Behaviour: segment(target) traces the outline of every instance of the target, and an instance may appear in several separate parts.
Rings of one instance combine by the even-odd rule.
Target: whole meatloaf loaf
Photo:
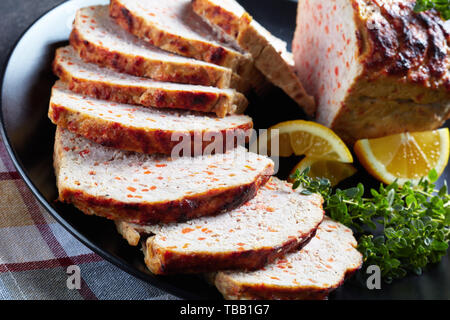
[[[268,158],[249,152],[241,146],[224,154],[191,158],[185,157],[172,158],[160,155],[146,155],[104,147],[72,133],[58,126],[55,139],[54,164],[60,201],[73,204],[87,215],[94,215],[141,224],[182,221],[202,216],[212,215],[238,207],[254,197],[261,186],[265,184],[273,173],[274,163]]]
[[[213,112],[219,117],[224,117],[228,114],[241,113],[247,108],[248,102],[244,95],[233,89],[222,89],[210,87],[156,81],[146,78],[141,78],[116,72],[106,68],[102,68],[92,63],[85,63],[71,46],[57,49],[53,65],[54,73],[59,76],[61,80],[68,83],[70,90],[95,98],[121,103],[142,105],[148,107],[160,108],[183,109],[204,112]]]
[[[298,0],[297,27],[293,43],[293,48],[297,73],[308,91],[316,97],[318,104],[317,121],[333,129],[348,142],[353,142],[357,139],[379,137],[409,131],[419,131],[436,129],[450,117],[449,47],[449,25],[443,21],[435,10],[415,14],[413,10],[416,0]]]
[[[116,24],[109,16],[108,6],[94,6],[80,9],[77,12],[70,37],[70,43],[85,61],[98,64],[103,67],[107,67],[122,73],[126,73],[141,77],[145,77],[160,81],[201,85],[225,88],[240,86],[239,79],[235,78],[231,69],[205,62],[176,55],[162,50],[146,42],[135,37]]]
[[[341,224],[326,218],[319,227],[314,238],[300,250],[284,255],[272,263],[257,271],[222,271],[209,277],[226,299],[235,300],[313,300],[325,299],[330,292],[343,284],[344,280],[360,268],[363,261],[362,256],[356,248],[357,244],[351,230]]]
[[[130,151],[152,154],[157,153],[171,155],[172,153],[177,155],[190,156],[213,153],[220,153],[245,143],[249,140],[252,133],[253,122],[250,117],[243,115],[232,115],[222,118],[191,111],[156,109],[117,103],[91,98],[69,91],[67,84],[59,81],[53,86],[48,115],[51,121],[55,124],[104,146]]]
[[[116,222],[118,229],[131,244],[136,240],[136,235],[150,235],[144,242],[145,261],[149,269],[156,274],[191,273],[207,272],[232,269],[246,269],[253,270],[261,268],[287,252],[298,249],[312,236],[323,219],[322,198],[318,195],[305,196],[293,190],[292,185],[273,177],[265,186],[260,189],[256,197],[240,207],[225,213],[212,217],[204,217],[181,223],[163,225],[143,226]]]

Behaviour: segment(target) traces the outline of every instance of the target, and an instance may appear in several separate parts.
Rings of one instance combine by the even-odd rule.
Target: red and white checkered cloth
[[[124,272],[92,252],[67,232],[41,207],[15,169],[0,137],[0,300],[9,299],[87,299],[91,300],[96,299],[138,300],[149,299],[173,299],[176,298]],[[68,276],[67,268],[72,265],[76,265],[80,268],[81,282],[81,289],[69,289],[67,285]]]

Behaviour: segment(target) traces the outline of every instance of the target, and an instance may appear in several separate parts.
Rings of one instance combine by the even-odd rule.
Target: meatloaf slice
[[[224,154],[191,158],[185,157],[169,157],[161,155],[148,155],[123,151],[105,147],[58,127],[55,140],[54,164],[60,201],[73,204],[87,215],[94,215],[141,224],[182,221],[208,215],[214,215],[222,211],[236,208],[254,197],[261,186],[265,184],[273,173],[274,163],[268,158],[251,153],[241,146]]]
[[[254,60],[255,65],[267,79],[275,85],[283,90],[294,100],[303,107],[307,114],[312,115],[315,113],[315,102],[313,98],[306,93],[302,84],[294,72],[294,61],[291,53],[288,52],[286,43],[274,36],[267,30],[258,23],[234,0],[192,0],[192,6],[194,11],[229,40],[235,42],[244,50],[250,53]]]
[[[49,117],[53,123],[102,145],[129,151],[151,154],[157,153],[171,155],[173,151],[179,155],[187,156],[207,153],[212,149],[215,153],[234,148],[238,144],[243,144],[249,139],[253,125],[251,117],[243,115],[233,115],[223,118],[206,115],[198,112],[148,108],[125,104],[121,104],[85,97],[70,91],[65,83],[58,81],[53,87],[49,110]]]
[[[293,46],[297,73],[308,91],[315,96],[318,103],[317,121],[333,129],[349,143],[361,138],[375,138],[408,131],[420,131],[436,129],[450,117],[449,45],[449,26],[433,11],[413,13],[415,0],[394,0],[390,1],[372,0],[335,0],[329,1],[299,0],[297,26]]]
[[[234,269],[245,269],[254,270],[262,267],[287,252],[298,249],[312,236],[323,218],[322,199],[319,195],[304,196],[293,190],[292,185],[273,178],[258,192],[257,196],[241,207],[216,216],[196,219],[184,223],[150,226],[142,226],[123,223],[118,223],[118,229],[131,244],[135,244],[140,234],[151,235],[144,242],[145,261],[149,269],[156,274],[195,273]]]
[[[87,95],[91,97],[120,103],[142,105],[148,107],[184,109],[203,112],[214,112],[219,117],[224,117],[228,114],[241,113],[247,108],[248,102],[244,95],[232,89],[221,89],[210,87],[155,81],[147,78],[141,78],[116,72],[93,64],[84,62],[72,47],[69,46],[57,49],[53,65],[53,70],[63,81],[68,83],[70,90],[80,94]]]
[[[231,69],[205,62],[168,53],[135,37],[117,25],[109,16],[108,6],[94,6],[80,9],[76,15],[70,39],[70,43],[85,61],[95,63],[103,67],[107,67],[119,72],[126,73],[140,77],[147,77],[159,81],[182,83],[229,88],[240,84],[234,83],[233,73]]]
[[[340,286],[347,277],[351,275],[361,267],[362,261],[362,256],[356,248],[357,243],[350,229],[326,217],[319,227],[315,237],[300,250],[287,254],[261,269],[253,272],[243,271],[223,271],[211,276],[213,282],[226,299],[233,300],[263,299],[300,300],[325,299],[330,292]]]
[[[251,56],[240,52],[232,46],[219,42],[212,28],[193,12],[190,0],[172,0],[168,1],[152,0],[143,1],[137,0],[110,0],[110,15],[121,27],[138,37],[162,49],[184,56],[190,57],[230,68],[237,72],[242,65],[252,64]]]

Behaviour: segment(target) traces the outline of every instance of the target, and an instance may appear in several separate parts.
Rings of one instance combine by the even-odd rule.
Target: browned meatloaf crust
[[[260,269],[277,258],[293,250],[300,249],[307,241],[309,238],[302,237],[298,239],[292,239],[276,248],[270,248],[255,250],[250,250],[222,253],[224,254],[216,254],[212,257],[210,253],[192,255],[188,255],[168,250],[167,251],[153,250],[152,243],[152,238],[149,238],[143,249],[145,254],[145,261],[148,267],[153,273],[161,275],[197,273],[211,272],[219,270],[237,269],[254,270]]]
[[[135,223],[144,224],[158,223],[160,222],[167,223],[179,221],[184,221],[203,216],[212,215],[238,207],[255,196],[257,190],[269,180],[270,176],[265,174],[258,177],[254,182],[250,184],[229,189],[211,191],[200,196],[191,197],[187,197],[181,200],[153,204],[137,203],[132,204],[120,202],[113,199],[101,199],[90,195],[85,192],[65,189],[59,196],[59,201],[72,204],[87,215],[96,215],[104,217],[111,220],[124,220]],[[268,167],[267,174],[271,171]]]
[[[225,299],[230,300],[326,300],[330,293],[343,285],[345,281],[353,276],[360,268],[360,266],[347,270],[347,271],[340,280],[331,287],[323,288],[314,288],[310,287],[296,288],[279,288],[262,283],[260,286],[246,286],[230,281],[224,273],[215,278],[215,284],[224,295]]]
[[[334,130],[349,143],[361,138],[375,138],[397,133],[432,130],[441,126],[450,116],[449,40],[450,36],[448,26],[434,10],[414,14],[415,0],[397,0],[388,2],[379,0],[341,0],[320,3],[310,0],[299,0],[297,28],[293,44],[297,72],[308,91],[315,95],[318,105],[318,121]]]
[[[144,243],[145,260],[148,267],[153,273],[160,274],[187,273],[196,273],[235,269],[255,270],[261,268],[281,256],[304,245],[312,236],[323,219],[322,199],[319,195],[304,196],[293,190],[291,185],[274,178],[260,189],[257,195],[243,206],[214,217],[206,217],[175,224],[150,226],[131,225],[130,227],[139,233],[151,235]],[[130,240],[128,227],[118,223],[119,230]],[[131,243],[136,240],[136,233],[134,239]]]
[[[225,299],[234,300],[324,300],[330,292],[341,286],[347,278],[351,277],[361,266],[363,261],[362,256],[356,248],[357,243],[350,229],[326,217],[318,229],[315,236],[300,250],[289,253],[261,269],[256,271],[223,271],[209,276],[211,281],[223,295]]]

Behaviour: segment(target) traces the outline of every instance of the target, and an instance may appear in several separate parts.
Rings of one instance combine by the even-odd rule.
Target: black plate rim
[[[125,260],[117,257],[105,250],[88,239],[60,215],[50,204],[31,180],[27,174],[22,163],[12,145],[7,132],[3,111],[3,100],[5,77],[12,57],[21,41],[32,28],[43,18],[55,10],[75,0],[68,0],[52,7],[31,23],[22,33],[17,39],[9,51],[6,59],[1,66],[0,73],[0,133],[7,152],[14,166],[22,179],[33,195],[48,213],[67,231],[89,249],[125,272],[137,278],[171,294],[178,298],[198,300],[212,299],[200,296],[192,290],[187,290],[179,287],[157,276],[153,276],[135,268]]]
[[[167,292],[179,298],[193,299],[192,298],[198,299],[199,297],[191,292],[184,291],[178,287],[139,271],[123,260],[115,257],[111,254],[94,244],[63,218],[59,214],[48,202],[41,193],[28,176],[12,145],[8,135],[4,119],[2,98],[3,94],[4,80],[11,58],[20,42],[31,29],[44,17],[60,7],[72,1],[69,0],[52,7],[32,22],[18,38],[10,50],[5,61],[2,66],[2,70],[0,74],[0,133],[7,152],[14,166],[21,177],[34,196],[50,215],[67,231],[89,249],[107,261],[118,267],[125,272],[133,276]]]

